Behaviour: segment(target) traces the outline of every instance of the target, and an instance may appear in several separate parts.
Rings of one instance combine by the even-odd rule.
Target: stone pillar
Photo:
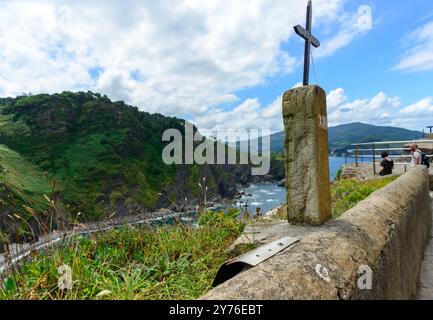
[[[323,89],[317,86],[312,85],[289,90],[285,92],[282,103],[285,133],[285,166],[288,219],[290,224],[305,224],[320,225],[332,217],[331,206],[328,147],[328,137],[326,95]]]

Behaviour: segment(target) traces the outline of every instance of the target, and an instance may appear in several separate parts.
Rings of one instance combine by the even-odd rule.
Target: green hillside
[[[419,139],[423,137],[423,133],[402,128],[385,126],[377,126],[361,123],[352,123],[329,128],[329,141],[330,149],[333,153],[338,154],[345,153],[352,143],[373,142],[387,141],[394,140],[394,141],[405,140]]]
[[[47,208],[47,202],[44,197],[44,195],[50,196],[51,192],[51,185],[46,175],[36,167],[24,159],[16,152],[11,150],[4,145],[0,145],[0,197],[4,199],[8,199],[8,204],[12,205],[16,208],[20,208],[24,204],[31,206],[35,209],[42,211]]]
[[[61,94],[49,95],[40,95],[0,100],[0,110],[2,117],[0,124],[0,142],[24,156],[30,162],[49,174],[57,183],[59,190],[65,201],[79,210],[87,209],[86,214],[98,215],[104,206],[115,205],[117,200],[134,201],[146,207],[152,207],[156,201],[156,193],[161,190],[162,184],[174,178],[170,168],[162,165],[160,158],[162,146],[156,134],[168,126],[179,127],[179,120],[139,112],[137,108],[129,107],[122,103],[112,103],[108,98],[90,93],[81,93],[75,94],[66,92]],[[147,172],[155,172],[155,174],[144,174]]]
[[[328,134],[330,154],[341,155],[345,153],[352,143],[356,143],[393,140],[409,140],[423,138],[423,133],[421,132],[408,130],[403,128],[381,126],[377,126],[361,123],[350,123],[329,128]],[[284,132],[280,132],[270,136],[270,144],[272,152],[284,152]]]
[[[139,111],[136,107],[129,106],[122,102],[113,102],[105,96],[89,92],[64,93],[51,95],[45,94],[0,99],[0,142],[3,146],[0,150],[0,165],[8,170],[7,174],[2,174],[3,184],[14,191],[21,203],[31,204],[35,197],[50,192],[49,185],[52,184],[58,200],[67,205],[72,215],[81,212],[81,219],[95,219],[114,214],[118,216],[137,213],[179,202],[185,203],[185,198],[192,203],[202,197],[198,186],[199,178],[207,176],[208,198],[229,196],[236,191],[236,182],[223,168],[191,165],[165,165],[161,157],[164,146],[161,140],[163,131],[171,127],[184,132],[184,120]],[[2,202],[8,202],[8,198],[2,194]],[[14,162],[13,157],[21,160]]]

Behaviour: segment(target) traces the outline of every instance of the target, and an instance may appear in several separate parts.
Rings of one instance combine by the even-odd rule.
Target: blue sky
[[[311,64],[310,83],[318,84],[328,92],[340,87],[344,88],[346,96],[352,100],[375,96],[380,92],[384,92],[388,95],[393,97],[397,96],[401,98],[403,105],[410,105],[429,95],[433,95],[433,68],[422,70],[394,70],[403,54],[410,44],[404,42],[412,31],[422,27],[427,23],[433,20],[433,2],[424,0],[404,1],[394,1],[391,6],[389,1],[355,1],[347,2],[347,9],[354,8],[367,3],[373,10],[373,23],[372,30],[330,56],[314,59],[315,52],[313,47],[314,70]],[[287,75],[272,78],[261,85],[235,92],[242,99],[247,99],[252,96],[258,97],[263,104],[270,104],[277,95],[296,83],[302,81],[302,63],[296,67],[294,72]],[[302,60],[304,47],[301,39],[294,38],[284,45],[285,50],[289,50]],[[423,123],[433,125],[433,113],[425,113],[425,121],[420,121],[408,127],[418,130],[423,130]],[[313,34],[321,40],[329,36],[313,26]],[[362,117],[355,117],[354,121],[362,121]],[[305,21],[299,21],[301,25],[305,26]]]
[[[405,48],[403,41],[404,35],[426,24],[426,13],[433,14],[433,2],[417,0],[407,1],[391,1],[382,0],[366,2],[373,8],[374,18],[372,30],[332,56],[317,61],[317,67],[321,85],[328,91],[343,85],[347,95],[354,98],[371,96],[382,90],[391,96],[400,96],[405,103],[412,103],[432,92],[433,74],[432,69],[420,72],[409,72],[393,70]],[[351,6],[362,3],[358,1],[350,1]]]
[[[381,91],[385,91],[392,96],[400,96],[407,103],[412,103],[432,92],[433,88],[433,69],[420,72],[406,72],[393,70],[405,48],[403,41],[406,34],[422,26],[429,20],[433,20],[433,2],[427,0],[393,1],[391,6],[390,0],[368,1],[351,0],[347,4],[347,8],[354,10],[360,5],[369,4],[373,10],[373,27],[371,31],[353,41],[351,44],[341,49],[330,56],[315,60],[316,78],[311,67],[310,82],[321,86],[328,92],[338,87],[344,87],[346,94],[351,98],[370,97]],[[302,81],[302,65],[298,65],[294,73],[288,75],[271,79],[263,85],[239,91],[235,94],[244,99],[257,95],[264,104],[271,103],[275,96],[297,82]],[[293,38],[283,47],[302,59],[304,47],[301,39]],[[313,33],[321,40],[327,37],[320,29],[313,26]],[[298,22],[304,26],[306,22],[302,20]],[[425,18],[431,13],[430,19]]]
[[[306,0],[215,0],[143,1],[137,0],[77,1],[32,0],[12,1],[0,0],[3,9],[0,14],[0,96],[15,96],[24,93],[36,93],[89,90],[108,95],[112,100],[123,100],[145,111],[186,118],[194,123],[202,130],[220,128],[231,129],[246,128],[269,129],[274,132],[282,130],[281,94],[302,81],[303,42],[293,33],[293,24],[305,24]],[[328,95],[328,117],[330,125],[359,121],[373,124],[397,126],[420,130],[426,125],[433,124],[433,2],[429,0],[395,1],[383,0],[313,0],[313,34],[321,40],[322,47],[313,51],[315,73],[311,70],[310,81],[323,87]]]

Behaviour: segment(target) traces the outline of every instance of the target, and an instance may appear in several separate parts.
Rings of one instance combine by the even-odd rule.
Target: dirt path
[[[430,240],[425,251],[423,261],[421,267],[420,279],[417,300],[433,300],[433,229],[432,227]],[[433,201],[433,192],[430,192],[430,195]]]

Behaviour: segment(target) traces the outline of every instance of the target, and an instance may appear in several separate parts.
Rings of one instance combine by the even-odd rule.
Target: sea
[[[286,202],[286,193],[284,187],[280,187],[274,183],[259,183],[257,184],[253,184],[247,187],[242,190],[244,194],[234,205],[243,211],[247,210],[252,215],[254,215],[258,206],[263,214],[264,214],[274,208]],[[330,173],[331,182],[334,179],[339,169],[346,163],[355,163],[355,158],[333,157],[329,157]]]

